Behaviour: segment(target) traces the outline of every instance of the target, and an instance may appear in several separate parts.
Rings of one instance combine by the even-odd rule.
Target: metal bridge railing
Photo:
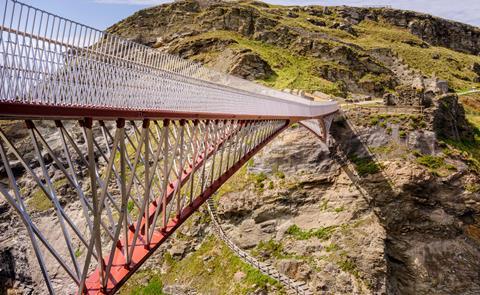
[[[0,102],[13,102],[27,104],[113,108],[132,110],[151,110],[198,113],[211,113],[306,117],[318,116],[334,112],[339,108],[335,102],[315,103],[290,94],[274,90],[230,75],[222,74],[201,65],[95,29],[13,0],[7,0],[0,20],[1,31],[0,38]]]

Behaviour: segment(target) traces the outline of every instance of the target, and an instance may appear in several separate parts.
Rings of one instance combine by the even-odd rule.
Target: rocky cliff
[[[412,86],[419,91],[445,92],[444,86],[438,86],[438,79],[447,82],[452,89],[470,88],[477,85],[480,80],[478,75],[480,32],[478,28],[414,12],[380,8],[326,7],[317,6],[289,7],[276,6],[254,1],[181,1],[171,4],[163,5],[141,11],[111,27],[109,31],[165,51],[198,61],[218,69],[282,89],[297,89],[311,92],[320,91],[343,97],[362,95],[379,96],[397,91],[397,87]],[[242,72],[240,68],[249,69]]]
[[[327,145],[319,143],[317,138],[296,124],[279,136],[220,189],[215,199],[224,230],[240,246],[258,259],[267,261],[289,277],[307,282],[314,294],[478,294],[480,266],[480,95],[459,96],[446,92],[477,86],[480,80],[479,29],[474,27],[418,13],[381,8],[275,6],[255,1],[180,1],[141,11],[111,27],[109,31],[142,43],[266,85],[297,93],[308,92],[318,97],[327,92],[341,102],[383,96],[388,107],[378,103],[358,105],[347,104],[332,126],[330,139]],[[243,263],[213,235],[207,214],[201,211],[192,217],[121,290],[124,294],[285,294],[282,285]],[[14,212],[0,198],[0,292],[41,293],[42,284],[31,250],[17,248],[18,240],[27,240],[26,234]],[[47,227],[50,213],[31,191],[27,201],[38,209],[37,218]],[[6,130],[21,139],[23,130],[17,122]],[[63,187],[70,210],[79,210],[76,201],[68,198],[68,185]],[[26,142],[23,151],[28,157],[30,147]],[[62,273],[54,278],[61,282]]]

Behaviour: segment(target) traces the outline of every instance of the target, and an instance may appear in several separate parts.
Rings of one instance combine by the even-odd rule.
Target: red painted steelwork
[[[317,118],[315,117],[268,116],[244,115],[231,114],[209,113],[196,113],[169,111],[133,110],[105,107],[62,106],[39,104],[35,104],[8,102],[0,102],[0,117],[20,119],[25,118],[31,120],[35,118],[40,119],[76,119],[91,118],[97,120],[116,120],[117,118],[132,119],[202,119],[220,119],[218,120],[229,119],[258,120],[288,120],[291,122],[295,122],[308,119]],[[331,114],[322,114],[321,117],[330,115]]]
[[[287,123],[282,127],[245,155],[221,176],[216,180],[203,192],[193,200],[190,206],[184,207],[179,216],[170,220],[167,226],[163,231],[155,230],[151,243],[146,248],[146,236],[141,233],[134,248],[132,260],[132,264],[127,269],[125,266],[126,260],[123,254],[123,246],[120,241],[114,254],[113,264],[107,286],[107,290],[102,290],[99,273],[98,269],[94,271],[86,281],[86,293],[90,295],[99,294],[114,294],[128,279],[158,248],[166,239],[196,211],[197,211],[202,204],[254,155],[280,133],[290,125]],[[129,246],[133,241],[134,227],[130,227]],[[104,260],[109,259],[106,256]]]
[[[301,122],[298,123],[301,125],[316,136],[317,137],[323,142],[326,142],[326,138],[322,137],[323,136],[319,134],[308,126],[304,124]],[[320,119],[319,122],[323,131],[326,132],[325,124],[323,120]]]

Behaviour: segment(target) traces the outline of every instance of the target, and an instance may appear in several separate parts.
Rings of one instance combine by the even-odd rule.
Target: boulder
[[[476,62],[472,65],[472,71],[478,75],[480,76],[480,63]]]
[[[384,94],[383,99],[385,105],[389,106],[393,106],[397,104],[398,98],[395,94],[386,92],[388,93],[386,93]]]
[[[307,18],[307,21],[316,26],[320,26],[322,27],[326,26],[326,23],[324,21],[312,18]]]
[[[301,262],[295,259],[286,259],[279,261],[277,267],[279,271],[280,272],[290,277],[296,277],[299,270],[299,268],[301,264]]]
[[[245,50],[239,53],[238,53],[234,62],[229,71],[230,74],[235,75],[248,80],[266,79],[267,78],[274,74],[274,72],[268,63],[264,60],[257,54],[249,50]]]
[[[457,94],[446,94],[434,101],[436,108],[434,115],[433,127],[438,137],[447,139],[460,140],[473,141],[474,137],[473,128],[466,119],[464,107],[459,103]]]
[[[182,258],[184,255],[187,249],[187,243],[183,241],[179,240],[168,250],[168,251],[171,256],[175,258]]]

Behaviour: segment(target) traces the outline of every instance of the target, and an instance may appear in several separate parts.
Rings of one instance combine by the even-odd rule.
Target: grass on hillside
[[[467,119],[472,125],[474,129],[475,135],[473,141],[460,141],[446,140],[446,143],[458,150],[462,152],[472,168],[480,172],[480,93],[475,93],[462,96],[460,96],[460,101],[464,107]]]
[[[473,94],[464,95],[459,97],[460,102],[461,102],[464,107],[467,118],[473,125],[480,129],[480,93],[471,93]]]
[[[378,23],[371,21],[364,21],[355,27],[359,33],[359,38],[350,38],[350,42],[357,44],[368,49],[379,48],[391,48],[411,67],[418,70],[427,75],[435,75],[450,82],[450,86],[455,89],[468,89],[479,84],[472,82],[472,78],[476,75],[471,71],[471,67],[474,62],[480,62],[480,57],[458,52],[447,48],[435,46],[430,46],[427,48],[420,47],[425,44],[421,39],[411,34],[408,30],[396,27],[386,23]],[[434,59],[435,55],[439,58]]]
[[[365,176],[378,173],[381,169],[380,167],[373,159],[369,158],[363,158],[356,156],[358,155],[351,154],[350,156],[349,154],[349,159],[354,163],[357,173],[361,176]]]
[[[135,274],[125,287],[121,290],[120,294],[161,294],[161,282],[165,285],[178,284],[191,286],[198,292],[204,294],[246,294],[258,288],[266,288],[268,284],[274,286],[280,291],[279,294],[284,294],[281,285],[276,281],[264,275],[259,271],[246,264],[239,258],[219,240],[213,236],[209,236],[204,241],[198,250],[179,261],[175,260],[167,253],[164,258],[170,269],[164,274],[154,273],[146,271]],[[234,275],[239,271],[243,272],[246,276],[238,281],[234,280]],[[145,280],[149,281],[145,288],[138,288]],[[144,289],[156,290],[160,293],[149,293]],[[209,281],[209,285],[204,283]]]
[[[37,212],[43,212],[49,209],[54,207],[53,203],[52,202],[48,196],[44,193],[42,189],[38,188],[36,188],[31,195],[29,200],[27,202],[27,206],[33,210]],[[62,178],[57,180],[52,183],[54,190],[56,191],[67,184],[68,182],[66,178]]]
[[[316,237],[321,240],[325,240],[329,239],[331,235],[335,232],[336,228],[336,226],[323,227],[322,228],[307,230],[303,230],[299,227],[296,225],[292,225],[287,229],[286,234],[290,235],[299,240],[307,240],[311,238]]]
[[[340,94],[339,86],[335,83],[326,80],[319,77],[315,72],[316,68],[321,65],[330,64],[315,58],[296,55],[289,50],[281,48],[277,46],[267,44],[260,41],[251,40],[237,33],[219,30],[202,34],[192,37],[187,40],[207,38],[218,38],[224,40],[234,40],[239,43],[231,45],[231,48],[238,49],[249,49],[256,53],[271,66],[276,74],[265,80],[259,80],[258,82],[277,89],[300,89],[312,91],[321,91],[329,94],[338,95]]]

